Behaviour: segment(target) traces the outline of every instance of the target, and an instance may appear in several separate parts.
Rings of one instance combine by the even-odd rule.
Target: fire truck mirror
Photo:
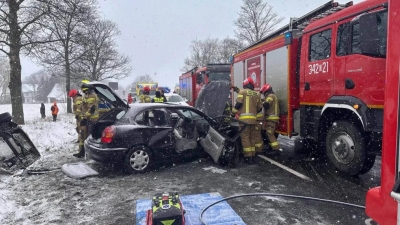
[[[380,56],[382,55],[380,49],[380,40],[378,28],[378,24],[380,24],[379,18],[380,19],[379,13],[382,13],[380,11],[376,12],[368,13],[359,17],[359,23],[360,39],[359,37],[360,45],[361,54],[375,56]]]

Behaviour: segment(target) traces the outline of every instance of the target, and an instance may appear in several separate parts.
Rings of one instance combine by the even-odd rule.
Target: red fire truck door
[[[332,64],[332,59],[331,50],[333,47],[331,43],[332,37],[332,27],[326,27],[326,28],[304,35],[303,46],[307,46],[308,51],[304,54],[302,58],[304,62],[304,86],[299,88],[305,90],[301,92],[304,93],[302,100],[305,104],[310,103],[325,103],[333,93],[333,87],[334,81],[333,76],[334,72]]]

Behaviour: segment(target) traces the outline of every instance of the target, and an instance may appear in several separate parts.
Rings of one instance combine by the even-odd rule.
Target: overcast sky
[[[235,28],[233,22],[238,16],[242,0],[170,0],[166,1],[154,0],[99,0],[101,13],[103,17],[117,23],[122,33],[118,41],[118,45],[121,52],[131,57],[133,70],[131,76],[120,81],[122,86],[132,83],[135,77],[146,73],[151,74],[154,80],[158,82],[160,86],[168,86],[172,88],[177,83],[185,57],[189,56],[189,48],[191,41],[196,39],[201,40],[208,37],[217,38],[233,37]],[[285,17],[282,26],[288,23],[290,17],[299,17],[327,2],[329,0],[268,0],[280,17]],[[37,71],[41,68],[27,58],[22,59],[22,76],[24,77]],[[334,0],[343,3],[349,2],[344,0]],[[354,4],[363,0],[355,0]]]

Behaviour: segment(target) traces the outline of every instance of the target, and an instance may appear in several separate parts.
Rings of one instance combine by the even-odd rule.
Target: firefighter
[[[160,91],[156,91],[156,95],[152,100],[151,102],[154,103],[162,103],[167,101],[165,97],[163,97]]]
[[[265,122],[265,111],[263,108],[257,115],[255,127],[256,131],[254,138],[256,155],[257,154],[263,153],[264,145],[262,134],[262,129]],[[262,94],[260,99],[261,103],[261,105],[264,101],[264,97]]]
[[[272,150],[280,150],[280,147],[275,136],[275,130],[279,122],[279,107],[278,100],[272,89],[271,85],[267,84],[266,84],[261,88],[260,92],[265,96],[265,100],[263,103],[263,107],[265,111],[266,118],[266,122],[264,126],[266,129],[269,142],[270,146]]]
[[[80,127],[81,127],[81,139],[79,145],[79,149],[78,153],[73,154],[73,156],[80,158],[84,156],[85,155],[84,146],[84,142],[88,136],[91,132],[92,126],[95,121],[99,118],[98,103],[99,105],[99,98],[91,88],[89,88],[83,84],[82,86],[82,90],[84,94],[82,103]],[[85,80],[81,82],[83,83],[87,83],[90,81]]]
[[[233,88],[238,93],[235,106],[232,111],[233,115],[240,112],[239,116],[239,120],[249,124],[241,134],[240,136],[243,147],[243,151],[246,163],[252,163],[254,159],[255,153],[255,142],[254,138],[257,132],[256,127],[256,119],[257,113],[262,110],[262,106],[259,93],[254,91],[254,82],[252,78],[248,78],[243,81],[243,88],[245,89],[240,90],[236,87]],[[243,125],[240,125],[240,129],[241,129]]]
[[[69,93],[69,98],[70,96],[73,100],[73,112],[75,116],[76,122],[76,130],[78,134],[78,142],[79,144],[81,139],[80,130],[81,113],[82,101],[82,96],[76,89],[72,89]]]
[[[139,96],[140,103],[150,103],[151,101],[151,99],[149,95],[150,89],[150,88],[146,86],[146,87],[143,88],[143,94]]]

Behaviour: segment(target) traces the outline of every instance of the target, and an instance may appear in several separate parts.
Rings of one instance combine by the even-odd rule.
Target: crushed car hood
[[[213,81],[203,86],[199,94],[195,104],[195,108],[201,111],[207,115],[212,118],[223,115],[226,103],[229,99],[230,92],[231,86],[230,82],[226,81]]]

